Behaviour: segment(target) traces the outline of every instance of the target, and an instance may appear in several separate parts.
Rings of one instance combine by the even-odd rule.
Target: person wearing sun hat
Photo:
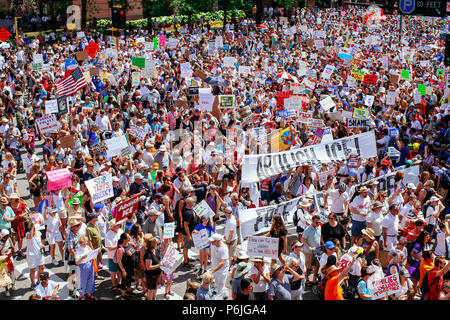
[[[361,230],[366,228],[366,217],[369,212],[371,200],[368,194],[369,190],[366,186],[362,186],[359,190],[359,195],[355,197],[349,206],[349,208],[352,214],[351,219],[352,217],[351,241],[351,245],[353,245],[358,237],[361,235]]]
[[[300,280],[301,276],[295,271],[287,265],[282,266],[275,263],[271,265],[271,272],[270,272],[272,279],[270,283],[268,288],[267,293],[268,300],[292,300],[291,289],[291,283]],[[285,271],[289,271],[289,275],[285,274]]]
[[[105,242],[105,246],[107,250],[108,262],[108,266],[111,276],[112,285],[112,289],[115,293],[119,293],[121,291],[118,287],[120,283],[121,279],[121,273],[118,265],[114,260],[114,256],[117,249],[117,244],[120,237],[123,232],[121,227],[122,223],[113,219],[109,221],[109,230],[106,235]]]
[[[384,217],[382,212],[383,204],[379,201],[375,201],[372,205],[371,210],[368,214],[366,220],[366,226],[374,231],[375,238],[379,243],[381,238],[382,232],[382,225],[383,219]]]
[[[361,231],[363,237],[359,239],[358,244],[358,245],[362,247],[364,251],[364,255],[368,265],[370,265],[372,261],[372,260],[380,258],[379,257],[379,253],[380,249],[379,244],[375,237],[375,231],[370,228],[366,228]]]
[[[252,263],[242,261],[242,262],[238,263],[236,267],[236,271],[234,272],[234,276],[232,280],[232,299],[235,300],[237,295],[238,295],[241,290],[241,286],[240,286],[242,279],[247,276],[248,272],[250,271],[252,267]]]
[[[264,257],[254,257],[249,260],[254,265],[249,272],[249,275],[253,282],[254,286],[253,295],[255,300],[265,300],[266,291],[271,278],[270,275],[270,269],[268,265],[264,263]]]
[[[353,265],[356,261],[357,255],[353,255],[352,260],[341,272],[339,268],[335,265],[328,267],[326,271],[326,280],[327,278],[324,294],[324,300],[344,300],[343,294],[343,290],[341,286],[344,281],[348,279],[348,274]]]
[[[228,296],[228,292],[225,287],[229,266],[228,248],[223,241],[223,236],[215,232],[209,239],[211,243],[211,268],[210,272],[213,274],[216,287],[217,294],[216,299],[220,300]]]

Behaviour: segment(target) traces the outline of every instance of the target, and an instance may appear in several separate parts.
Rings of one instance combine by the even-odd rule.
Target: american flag
[[[87,86],[87,84],[80,68],[81,67],[76,67],[70,74],[70,75],[56,84],[56,90],[59,96],[65,95],[68,96],[75,94],[77,91],[86,86]]]

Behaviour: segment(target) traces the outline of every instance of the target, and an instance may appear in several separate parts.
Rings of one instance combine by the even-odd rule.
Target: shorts
[[[270,199],[270,195],[269,191],[261,191],[261,200],[268,200]]]
[[[61,219],[67,219],[67,209],[63,209],[59,211],[58,210],[58,214]]]
[[[63,240],[61,233],[59,231],[55,232],[51,232],[47,231],[46,238],[47,241],[49,245],[53,245],[57,242],[62,242]]]
[[[190,242],[188,239],[187,235],[184,235],[183,233],[183,244],[184,242],[183,248],[189,249],[193,247],[194,245],[192,239]]]
[[[27,262],[29,269],[35,269],[40,266],[43,266],[45,263],[44,254],[30,255],[27,254]]]
[[[160,277],[160,274],[151,274],[145,273],[146,285],[148,290],[156,290],[157,288],[158,281]]]
[[[314,254],[304,253],[305,257],[305,265],[307,269],[311,269],[313,267],[318,267],[319,265],[319,263],[317,259]]]
[[[209,247],[205,247],[205,248],[199,250],[200,253],[209,253],[210,248]]]
[[[360,236],[362,234],[361,231],[366,228],[366,223],[364,220],[363,222],[352,220],[352,222],[351,235],[354,237]]]
[[[113,259],[108,259],[108,268],[110,272],[115,272],[119,271],[119,267],[117,263],[114,263]]]
[[[229,257],[232,258],[237,255],[237,239],[234,239],[236,240],[232,240],[229,244],[227,244],[229,251]]]

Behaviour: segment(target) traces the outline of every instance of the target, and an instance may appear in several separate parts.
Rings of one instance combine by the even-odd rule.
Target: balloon
[[[419,150],[420,144],[421,143],[417,143],[417,142],[413,144],[413,148],[415,151]]]

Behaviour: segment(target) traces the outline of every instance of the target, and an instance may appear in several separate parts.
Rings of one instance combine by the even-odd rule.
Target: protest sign
[[[327,97],[319,102],[322,107],[324,111],[328,111],[330,109],[335,106],[335,104],[333,100],[330,96],[327,96]]]
[[[356,80],[363,81],[364,79],[364,71],[357,69],[352,69],[351,73],[351,77]]]
[[[304,94],[306,91],[306,87],[303,85],[299,83],[291,83],[290,86],[290,90],[294,93],[292,94],[299,95]]]
[[[120,221],[120,220],[124,219],[133,214],[138,210],[140,202],[140,198],[139,196],[135,196],[117,205],[116,214],[116,221]]]
[[[332,134],[331,129],[330,127],[325,127],[327,128],[324,128],[322,136],[321,143],[329,143],[333,141],[334,139]]]
[[[87,60],[89,56],[87,52],[83,50],[84,51],[79,51],[75,53],[76,55],[76,60],[78,61],[82,61]]]
[[[310,118],[311,120],[312,118],[312,112],[304,112],[300,111],[299,113],[298,111],[298,122],[303,123],[308,123]]]
[[[171,222],[169,223],[165,223],[164,226],[163,231],[164,229],[163,239],[171,239],[174,237],[175,233],[175,222]]]
[[[310,118],[307,123],[308,127],[311,129],[321,128],[325,126],[324,121],[322,119]]]
[[[213,94],[209,93],[200,93],[199,96],[199,104],[198,106],[200,110],[209,112],[212,111],[212,107],[214,102],[215,97]]]
[[[208,76],[205,72],[199,69],[200,70],[198,70],[194,72],[194,76],[199,78],[203,80],[205,80]]]
[[[245,77],[249,75],[250,71],[250,67],[248,66],[241,66],[243,65],[239,66],[238,73],[243,76]]]
[[[211,219],[215,214],[215,213],[208,204],[205,200],[203,200],[193,208],[194,211],[199,217],[205,214],[209,216]]]
[[[372,95],[366,95],[364,101],[364,105],[370,107],[372,106],[374,102],[374,98],[376,98]]]
[[[400,281],[398,272],[396,273],[381,279],[372,281],[370,286],[371,290],[372,300],[376,300],[382,298],[384,298],[390,295],[395,294],[401,291]]]
[[[368,119],[347,119],[347,126],[349,129],[358,128],[363,128],[367,129],[370,128],[370,120]]]
[[[127,147],[128,147],[128,144],[125,136],[123,134],[122,136],[116,137],[111,138],[104,141],[107,147],[107,156],[111,158],[122,153],[120,152]]]
[[[294,136],[290,128],[287,128],[273,135],[272,135],[270,139],[271,143],[271,147],[273,152],[277,152],[285,150],[289,148],[295,141]]]
[[[104,153],[108,150],[108,148],[105,142],[106,141],[101,141],[91,147],[92,152],[96,155]]]
[[[66,135],[68,136],[64,136],[59,139],[61,143],[61,147],[64,148],[72,148],[72,150],[75,146],[75,136],[71,135]]]
[[[400,136],[400,132],[398,128],[390,128],[388,131],[390,137],[398,137]]]
[[[112,197],[113,195],[112,176],[109,172],[108,174],[104,175],[85,181],[86,187],[87,187],[92,198],[92,201],[94,204],[102,201]]]
[[[341,272],[352,262],[352,258],[349,254],[345,253],[340,259],[338,264],[337,267],[338,267],[340,272]]]
[[[191,96],[198,95],[199,93],[199,88],[198,86],[196,87],[188,87],[188,95]]]
[[[335,176],[335,171],[334,169],[330,169],[326,171],[322,171],[318,173],[318,178],[321,185],[321,186],[325,185],[328,177],[331,176]]]
[[[46,100],[45,103],[45,110],[46,114],[54,114],[58,113],[58,106],[57,99],[52,99],[50,100]]]
[[[67,97],[68,96],[65,95],[57,97],[57,110],[58,108],[57,114],[58,116],[69,113],[68,112],[68,104]]]
[[[57,120],[54,114],[50,114],[37,119],[36,118],[36,122],[40,131],[40,132],[45,134],[50,132],[55,129],[60,129],[61,125]]]
[[[275,112],[278,117],[287,118],[292,118],[296,117],[296,113],[295,110],[280,110]]]
[[[138,138],[142,141],[144,141],[147,134],[146,130],[142,127],[139,127],[133,124],[131,124],[130,127],[130,134]]]
[[[223,60],[223,66],[226,67],[234,67],[235,61],[236,63],[236,58],[234,57],[224,57]]]
[[[387,92],[386,103],[388,105],[395,105],[395,101],[399,94],[395,91],[389,91]]]
[[[279,238],[260,236],[249,236],[248,241],[247,251],[249,256],[252,257],[260,256],[267,257],[273,259],[278,259],[278,248]]]
[[[219,95],[218,100],[219,98],[219,107],[222,108],[227,108],[234,107],[234,102],[235,96],[233,95]]]
[[[377,79],[378,79],[377,75],[364,75],[363,82],[370,85],[375,85],[377,83]]]
[[[71,178],[72,174],[68,168],[63,168],[65,169],[60,169],[56,170],[46,171],[47,179],[48,182],[47,187],[49,191],[60,190],[72,186],[72,182]]]
[[[194,245],[197,250],[200,250],[208,246],[209,244],[209,233],[207,229],[205,228],[201,230],[200,229],[199,233],[192,233],[192,238]]]
[[[94,58],[99,50],[99,47],[92,39],[87,46],[86,45],[85,50],[90,57],[93,58]]]
[[[368,119],[369,117],[369,111],[367,109],[363,108],[355,108],[353,111],[353,118],[356,119]]]
[[[364,133],[334,140],[333,143],[325,143],[278,153],[254,155],[244,155],[242,165],[242,181],[248,183],[256,182],[273,176],[280,173],[286,172],[301,165],[326,163],[338,161],[346,161],[351,153],[356,154],[361,158],[365,159],[377,156],[377,151],[374,131]]]
[[[169,245],[161,262],[161,264],[160,269],[166,273],[167,274],[172,274],[178,266],[182,263],[183,259],[183,255],[176,250],[172,245]]]
[[[329,79],[335,68],[335,67],[331,65],[327,65],[324,69],[322,73],[321,78],[325,79]]]
[[[301,107],[302,103],[301,99],[303,98],[299,96],[291,96],[293,97],[285,98],[283,101],[284,108],[287,109],[299,110]]]
[[[167,42],[167,49],[175,49],[177,47],[178,43],[178,39],[174,38],[169,38]]]
[[[132,66],[137,66],[139,68],[143,68],[141,69],[145,68],[146,60],[144,57],[132,57]]]

